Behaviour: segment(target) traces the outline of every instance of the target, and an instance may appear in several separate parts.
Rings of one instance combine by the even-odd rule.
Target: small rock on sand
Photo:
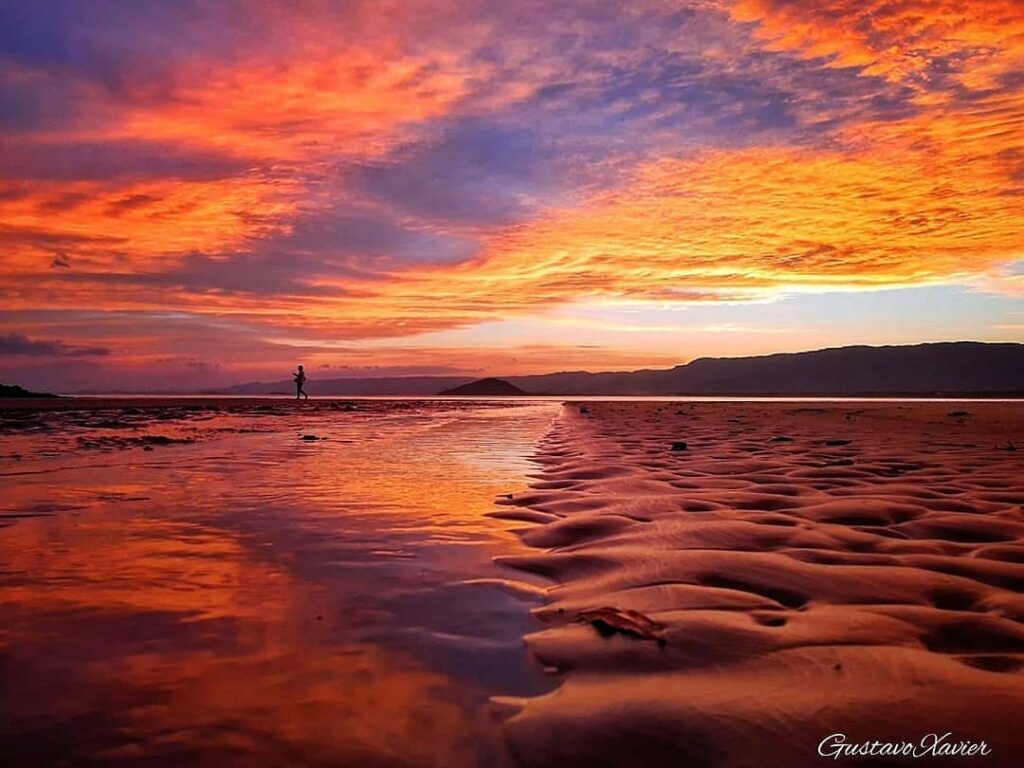
[[[186,444],[195,442],[193,438],[176,438],[163,435],[143,435],[139,440],[144,445],[155,445],[166,446],[174,444]]]
[[[688,450],[688,446],[687,442],[683,441],[677,441],[672,443],[671,447],[671,451],[675,452],[686,451]]]

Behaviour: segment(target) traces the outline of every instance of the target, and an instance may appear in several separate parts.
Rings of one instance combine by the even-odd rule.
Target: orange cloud
[[[89,258],[94,268],[114,268],[111,260],[118,252],[131,255],[133,267],[145,268],[176,254],[197,250],[222,251],[241,246],[248,238],[268,235],[279,229],[287,213],[295,207],[272,186],[250,178],[230,178],[221,180],[186,182],[172,180],[114,184],[94,181],[34,182],[30,194],[0,204],[3,226],[10,239],[23,232],[26,247],[9,252],[4,266],[14,266],[13,259],[20,255],[27,258],[53,251],[49,244],[63,240],[78,243],[78,253]],[[31,233],[47,234],[33,243]]]
[[[929,82],[929,69],[941,59],[948,59],[964,84],[974,88],[993,87],[999,74],[1018,69],[1024,61],[1024,20],[1018,0],[821,0],[814,2],[786,2],[782,0],[735,0],[731,10],[735,20],[759,24],[759,34],[774,50],[796,50],[808,57],[830,57],[833,66],[862,67],[865,74],[897,80],[919,77]]]
[[[628,185],[592,196],[583,206],[552,211],[535,221],[493,233],[485,239],[481,257],[463,265],[401,270],[386,280],[318,277],[316,297],[263,297],[147,291],[128,285],[109,289],[105,305],[122,309],[161,306],[260,318],[317,337],[401,336],[530,313],[584,297],[629,297],[656,300],[759,299],[779,291],[818,288],[868,288],[961,280],[990,271],[1024,254],[1018,204],[1024,184],[1013,176],[1002,117],[988,111],[974,118],[962,115],[931,115],[900,122],[856,126],[847,137],[851,149],[775,148],[701,152],[687,158],[658,160],[638,170]],[[218,239],[227,246],[246,235],[230,213],[246,204],[215,195],[222,206],[195,212],[195,229],[160,220],[161,208],[124,213],[107,232],[130,242],[140,258],[172,241],[184,248]],[[90,213],[110,206],[104,199],[71,216],[66,231],[87,234]],[[133,226],[146,235],[133,241]],[[39,224],[38,213],[25,222]]]
[[[451,56],[409,57],[388,48],[347,47],[340,53],[318,46],[293,53],[296,58],[285,61],[258,61],[210,72],[202,81],[183,85],[172,102],[150,106],[146,104],[125,114],[114,135],[177,141],[200,146],[207,145],[267,162],[301,161],[307,165],[323,155],[349,152],[363,159],[384,153],[402,138],[402,127],[443,113],[467,91],[466,82],[470,74]]]
[[[497,280],[523,284],[534,296],[571,287],[573,292],[670,298],[674,291],[706,291],[730,295],[806,285],[861,287],[937,281],[988,270],[1024,253],[1024,235],[1019,228],[1019,183],[1007,180],[999,156],[974,156],[971,147],[950,143],[916,154],[903,145],[875,147],[869,152],[835,152],[782,148],[703,153],[689,160],[661,160],[641,170],[631,187],[594,198],[589,204],[494,239],[492,259],[463,276],[465,285],[487,286]]]

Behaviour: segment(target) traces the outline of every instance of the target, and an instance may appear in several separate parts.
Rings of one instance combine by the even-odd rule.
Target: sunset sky
[[[953,339],[1024,340],[1024,8],[1019,0],[458,0],[208,0],[8,0],[0,6],[0,379],[61,391],[201,388],[285,377],[301,361],[315,378],[433,373],[479,375],[670,366],[700,356]]]

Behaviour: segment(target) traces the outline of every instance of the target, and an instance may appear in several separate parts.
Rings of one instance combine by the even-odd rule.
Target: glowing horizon
[[[903,343],[959,339],[1024,341],[1024,19],[1015,0],[682,0],[539,2],[356,2],[236,0],[135,5],[64,0],[54,4],[10,3],[0,11],[0,237],[0,379],[53,389],[206,387],[285,376],[301,360],[313,375],[419,374],[512,375],[571,368],[607,370],[671,366],[696,357],[791,351],[852,343]]]

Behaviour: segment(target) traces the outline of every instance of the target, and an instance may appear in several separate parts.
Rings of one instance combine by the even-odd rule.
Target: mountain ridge
[[[666,369],[640,369],[633,371],[568,371],[520,376],[488,377],[500,378],[532,395],[833,395],[1024,394],[1024,344],[1015,342],[986,342],[958,341],[905,345],[854,345],[797,352],[782,352],[743,357],[703,357]],[[324,395],[393,395],[428,396],[478,381],[472,376],[418,376],[309,380],[310,393]],[[222,394],[265,394],[290,388],[287,379],[275,382],[254,382],[218,390]]]

